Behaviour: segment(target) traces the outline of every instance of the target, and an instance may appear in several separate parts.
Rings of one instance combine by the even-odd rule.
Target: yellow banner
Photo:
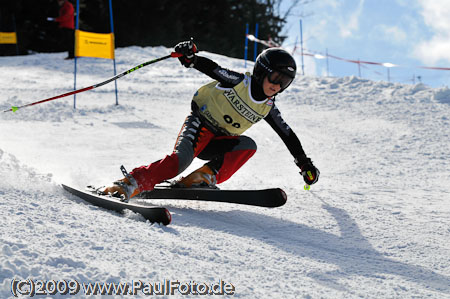
[[[114,34],[112,33],[105,34],[99,33],[94,33],[77,30],[75,32],[75,56],[80,57],[94,57],[99,58],[114,59]]]
[[[0,32],[0,44],[17,44],[17,37],[16,32]]]

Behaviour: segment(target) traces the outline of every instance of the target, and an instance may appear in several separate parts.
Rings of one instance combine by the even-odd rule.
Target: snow
[[[17,111],[0,114],[0,298],[12,297],[11,279],[58,280],[76,280],[80,282],[161,282],[166,280],[212,284],[221,280],[233,284],[237,298],[450,298],[450,92],[448,88],[431,88],[421,84],[411,85],[377,82],[355,77],[336,78],[298,77],[289,88],[277,98],[277,104],[285,119],[301,139],[304,148],[321,172],[320,181],[307,192],[290,154],[276,134],[264,121],[245,132],[258,143],[258,152],[237,174],[221,186],[225,189],[282,187],[288,195],[288,203],[283,207],[271,209],[217,203],[158,201],[172,212],[173,222],[167,227],[151,224],[132,212],[122,215],[92,206],[62,190],[61,183],[77,187],[107,184],[122,176],[119,168],[122,163],[129,170],[161,158],[170,153],[180,128],[190,109],[190,101],[196,89],[211,80],[197,70],[183,68],[175,58],[140,69],[118,80],[120,106],[115,106],[114,83],[77,95],[77,110],[73,109],[72,96]],[[70,91],[73,87],[73,62],[64,60],[65,53],[0,57],[0,111]],[[112,76],[112,61],[85,58],[78,61],[77,88],[99,83]],[[130,47],[117,50],[117,69],[121,72],[146,61],[166,55],[172,50],[162,47]],[[201,53],[230,69],[243,71],[243,61],[205,52]],[[197,159],[184,174],[203,164]],[[84,297],[81,290],[76,296]]]

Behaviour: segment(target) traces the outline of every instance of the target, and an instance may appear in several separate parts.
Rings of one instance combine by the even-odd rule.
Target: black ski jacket
[[[301,161],[307,158],[300,141],[293,131],[283,119],[280,112],[275,103],[275,98],[273,98],[274,104],[268,115],[264,118],[267,122],[281,138],[296,161]],[[205,57],[197,56],[193,67],[203,73],[220,83],[222,87],[231,88],[237,85],[244,79],[245,74],[226,69],[220,66],[215,62]],[[258,101],[258,100],[262,101],[267,99],[267,97],[264,93],[262,87],[258,84],[251,84],[251,93],[253,98]],[[193,102],[192,108],[194,112],[198,111],[198,106]],[[256,80],[252,76],[252,82],[256,82]]]

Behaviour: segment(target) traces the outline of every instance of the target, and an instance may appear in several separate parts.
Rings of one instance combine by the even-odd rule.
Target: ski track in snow
[[[122,164],[129,169],[161,158],[170,153],[184,119],[189,112],[191,98],[197,88],[211,80],[197,71],[180,66],[178,60],[171,59],[141,69],[118,80],[120,106],[114,106],[114,83],[77,95],[78,110],[73,110],[71,97],[0,115],[0,298],[12,297],[10,287],[12,278],[48,280],[74,279],[80,282],[130,282],[138,280],[161,283],[164,279],[213,283],[221,279],[234,285],[238,298],[450,298],[450,89],[377,82],[354,77],[338,78],[298,77],[289,89],[277,98],[277,104],[285,119],[301,139],[304,149],[321,171],[320,181],[308,192],[303,190],[303,183],[291,156],[276,134],[263,121],[245,133],[258,143],[258,152],[234,177],[221,186],[225,189],[282,187],[289,196],[286,206],[274,209],[212,203],[160,200],[154,203],[166,206],[173,214],[172,224],[166,227],[151,224],[132,211],[122,215],[92,206],[63,191],[58,184],[65,183],[76,187],[107,184],[122,176],[118,167]],[[0,57],[1,110],[61,94],[73,88],[73,62],[63,60],[64,53],[10,57]],[[77,86],[82,88],[112,77],[112,61],[86,58],[79,60]],[[148,48],[130,47],[117,50],[117,67],[120,72],[146,61],[166,55],[172,50],[162,47]],[[244,71],[242,61],[210,53],[201,52],[227,68]],[[203,164],[197,159],[184,174]]]

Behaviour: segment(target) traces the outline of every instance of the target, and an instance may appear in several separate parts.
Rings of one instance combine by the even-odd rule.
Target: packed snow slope
[[[190,109],[190,101],[197,88],[211,80],[194,69],[186,69],[175,59],[169,59],[133,72],[117,81],[120,106],[115,106],[114,83],[77,95],[77,109],[73,110],[73,96],[16,111],[0,114],[0,298],[11,297],[11,279],[58,280],[76,280],[80,282],[161,282],[165,280],[211,284],[222,280],[235,286],[235,298],[450,298],[450,90],[446,88],[434,89],[420,84],[410,85],[376,82],[354,77],[338,78],[297,77],[289,89],[277,97],[277,103],[284,118],[300,138],[304,148],[321,172],[320,181],[308,191],[303,190],[303,181],[289,153],[274,131],[263,120],[245,133],[258,143],[258,152],[235,176],[220,186],[225,189],[281,187],[286,191],[289,200],[283,207],[272,209],[225,204],[182,201],[157,201],[173,213],[173,223],[169,226],[152,225],[131,212],[122,215],[92,206],[63,191],[59,184],[63,183],[77,187],[107,184],[122,177],[119,167],[123,164],[129,170],[162,158],[171,152],[181,126]],[[65,53],[0,58],[1,110],[54,96],[73,89],[73,61],[63,60]],[[113,75],[112,61],[84,58],[78,61],[78,89],[103,81]],[[120,73],[140,63],[169,54],[171,49],[130,47],[116,50],[117,68]],[[231,69],[243,71],[243,61],[206,52],[202,54]],[[204,163],[196,160],[184,174],[188,173]]]

